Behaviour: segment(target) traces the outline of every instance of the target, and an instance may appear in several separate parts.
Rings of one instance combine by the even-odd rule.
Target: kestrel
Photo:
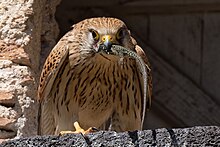
[[[119,132],[124,131],[141,130],[144,121],[145,109],[149,109],[151,104],[152,80],[150,65],[144,51],[138,45],[123,21],[115,18],[90,18],[73,25],[72,30],[63,36],[48,56],[42,70],[38,92],[38,98],[40,105],[39,134],[58,134],[63,131],[72,130],[78,131],[82,129],[86,130],[92,127],[105,130],[113,130]],[[140,67],[135,59],[125,54],[120,54],[120,46],[124,49],[133,52],[144,61],[144,66],[147,70],[147,76],[144,77]],[[114,45],[119,46],[117,55],[113,49]],[[147,81],[147,85],[144,87],[144,81]],[[147,90],[147,95],[143,93]],[[75,128],[72,124],[75,123]]]

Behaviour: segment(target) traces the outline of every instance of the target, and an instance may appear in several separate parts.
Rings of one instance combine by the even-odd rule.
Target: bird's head
[[[92,18],[84,20],[77,24],[77,28],[78,27],[82,28],[80,33],[84,33],[79,37],[84,38],[80,40],[85,40],[82,50],[88,50],[89,49],[94,52],[97,53],[111,54],[111,46],[114,45],[119,45],[129,49],[133,49],[134,47],[131,37],[130,32],[124,22],[118,19],[114,18],[107,18],[103,17],[101,18]]]
[[[111,49],[112,45],[119,45],[125,47],[129,47],[130,45],[130,34],[126,26],[122,22],[119,24],[113,24],[110,26],[103,26],[103,28],[97,28],[93,27],[92,29],[89,29],[90,34],[88,35],[90,36],[89,39],[92,40],[92,48],[96,50],[98,52],[104,52],[108,54],[112,52]]]

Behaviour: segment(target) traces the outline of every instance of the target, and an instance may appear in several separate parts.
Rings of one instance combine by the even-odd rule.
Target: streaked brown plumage
[[[143,80],[135,60],[129,57],[123,57],[123,63],[119,62],[121,57],[112,54],[107,51],[100,51],[100,45],[111,46],[111,43],[120,45],[137,52],[145,62],[148,70],[148,94],[146,107],[149,108],[151,102],[152,80],[149,62],[142,49],[137,45],[135,40],[130,35],[130,33],[126,26],[121,20],[113,18],[91,18],[80,22],[74,25],[72,30],[63,36],[51,52],[45,63],[41,74],[40,83],[38,90],[38,97],[41,104],[41,110],[39,130],[40,134],[57,134],[62,131],[67,130],[74,130],[73,123],[77,120],[83,129],[87,129],[92,126],[97,128],[114,130],[119,132],[122,131],[142,129],[143,97]]]

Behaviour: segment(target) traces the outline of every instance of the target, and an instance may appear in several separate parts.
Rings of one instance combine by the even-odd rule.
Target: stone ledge
[[[12,140],[0,144],[0,146],[5,147],[13,146],[20,147],[27,146],[31,147],[42,146],[46,147],[53,146],[118,146],[160,146],[172,146],[176,147],[181,146],[220,146],[220,127],[214,126],[205,126],[203,127],[197,127],[178,129],[166,129],[166,128],[151,130],[138,131],[130,132],[118,133],[111,131],[98,131],[100,132],[90,134],[85,137],[80,134],[69,134],[62,136],[37,136]]]

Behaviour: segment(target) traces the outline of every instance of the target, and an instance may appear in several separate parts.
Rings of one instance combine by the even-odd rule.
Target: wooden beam
[[[158,107],[153,109],[158,112],[154,113],[159,116],[162,114],[166,116],[171,120],[169,120],[178,126],[171,126],[173,127],[179,127],[201,125],[218,125],[220,122],[220,111],[219,106],[210,96],[203,92],[200,88],[171,66],[164,60],[155,53],[153,47],[149,47],[146,43],[144,43],[140,40],[138,40],[139,44],[141,43],[142,47],[146,50],[151,60],[153,72],[153,79],[154,83],[153,87],[154,93],[154,98],[152,107]],[[163,117],[165,116],[160,116]]]
[[[171,0],[173,1],[167,0],[137,0],[133,1],[129,0],[122,2],[120,0],[104,1],[95,0],[93,1],[85,0],[81,0],[80,3],[77,1],[71,1],[67,3],[69,3],[69,7],[76,8],[81,8],[85,7],[92,8],[90,7],[96,8],[100,8],[108,11],[111,12],[117,13],[118,15],[145,14],[149,14],[172,13],[185,13],[206,12],[211,12],[220,11],[220,1],[218,0]]]
[[[154,6],[149,5],[145,5],[131,6],[132,5],[124,6],[118,5],[113,8],[111,7],[106,7],[102,9],[109,11],[111,13],[116,14],[121,16],[126,15],[137,15],[156,14],[173,14],[186,13],[213,12],[220,12],[220,4],[193,4],[189,5],[152,5]]]
[[[78,7],[91,7],[98,6],[105,7],[118,5],[129,6],[160,6],[158,5],[164,6],[177,5],[175,6],[182,5],[201,5],[220,4],[220,1],[218,0],[109,0],[105,1],[95,0],[80,0],[80,2],[78,1],[72,1],[68,2],[73,6]]]
[[[211,4],[220,4],[220,1],[218,0],[129,0],[124,3],[124,4],[129,5],[137,6],[137,5],[141,6],[139,5],[146,6],[151,6],[162,5],[166,6],[171,5],[192,5],[197,4],[195,5],[206,4],[204,5]]]

